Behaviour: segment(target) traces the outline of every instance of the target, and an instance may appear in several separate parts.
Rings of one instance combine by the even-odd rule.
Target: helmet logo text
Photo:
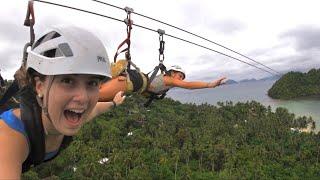
[[[97,61],[100,62],[106,62],[105,58],[101,56],[97,56]]]

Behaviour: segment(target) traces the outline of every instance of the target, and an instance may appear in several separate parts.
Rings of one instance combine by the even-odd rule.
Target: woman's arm
[[[164,78],[164,82],[166,86],[170,86],[183,88],[188,89],[196,89],[209,88],[213,88],[220,85],[224,83],[223,81],[227,78],[226,77],[222,77],[216,80],[211,82],[207,82],[195,81],[189,82],[177,79],[175,79],[171,77],[165,76]]]
[[[126,96],[123,96],[124,92],[122,91],[120,91],[114,96],[113,101],[105,102],[97,102],[96,106],[94,108],[90,114],[87,120],[87,121],[91,121],[94,117],[98,116],[103,113],[107,111],[111,108],[118,105],[122,104],[125,99]]]
[[[15,131],[10,128],[1,120],[0,121],[0,179],[20,179],[21,177],[22,165],[28,155],[28,145],[25,137],[21,134],[20,133]]]

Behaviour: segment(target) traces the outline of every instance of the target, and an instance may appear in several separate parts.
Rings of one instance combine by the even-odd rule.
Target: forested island
[[[268,94],[271,98],[278,99],[290,99],[302,97],[313,96],[320,96],[320,69],[311,69],[310,71],[306,73],[298,72],[291,72],[287,73],[281,77],[278,81],[276,81],[268,92]]]
[[[293,128],[305,128],[313,119],[305,117],[296,117],[283,108],[278,108],[274,111],[254,101],[250,102],[233,104],[232,102],[220,103],[216,106],[205,104],[200,105],[190,104],[183,104],[168,98],[154,103],[148,108],[143,108],[144,98],[132,96],[126,99],[124,104],[98,117],[91,123],[85,125],[68,148],[61,152],[60,156],[54,160],[34,168],[23,175],[23,179],[40,179],[44,178],[53,179],[316,179],[320,177],[320,134],[310,133],[302,133],[291,129]]]

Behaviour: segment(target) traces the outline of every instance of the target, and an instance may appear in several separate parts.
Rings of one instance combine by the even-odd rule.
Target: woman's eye
[[[95,86],[95,87],[99,85],[99,81],[97,80],[93,80],[88,83],[90,86]]]
[[[72,79],[68,78],[65,78],[60,81],[66,84],[71,84],[73,82]]]

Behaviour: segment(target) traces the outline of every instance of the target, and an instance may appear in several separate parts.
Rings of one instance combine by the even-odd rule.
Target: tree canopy
[[[313,119],[305,117],[296,117],[283,108],[278,108],[273,112],[270,107],[264,106],[257,102],[236,103],[228,102],[220,103],[216,106],[205,104],[200,105],[190,104],[185,104],[166,98],[152,104],[150,108],[143,108],[144,98],[134,96],[127,99],[125,103],[117,108],[98,117],[92,122],[85,125],[68,148],[61,152],[60,156],[54,160],[36,167],[23,175],[23,179],[39,179],[43,178],[58,179],[202,179],[313,179],[320,177],[320,135],[312,133],[300,133],[289,129],[306,127]]]

